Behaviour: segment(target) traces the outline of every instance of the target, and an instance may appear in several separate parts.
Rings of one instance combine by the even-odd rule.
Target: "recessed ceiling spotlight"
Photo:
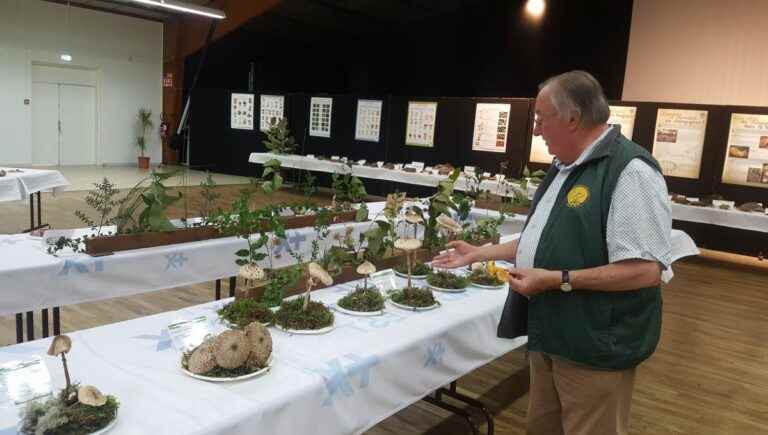
[[[528,0],[525,7],[526,12],[530,15],[534,17],[538,18],[542,16],[546,7],[544,0]]]

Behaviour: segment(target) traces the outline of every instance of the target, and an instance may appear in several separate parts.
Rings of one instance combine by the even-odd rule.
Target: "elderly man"
[[[497,258],[516,262],[516,268],[510,271],[510,291],[499,328],[500,336],[514,337],[515,321],[527,327],[531,379],[527,426],[528,434],[626,434],[636,366],[653,354],[660,336],[661,310],[660,274],[671,262],[671,218],[666,186],[659,165],[647,151],[621,135],[618,126],[608,126],[609,108],[600,85],[588,72],[573,71],[551,78],[542,84],[536,100],[534,134],[542,136],[555,160],[537,191],[524,229],[519,239],[505,244],[476,248],[462,242],[451,242],[452,250],[436,259],[438,266],[454,267]],[[518,310],[527,301],[527,309]]]

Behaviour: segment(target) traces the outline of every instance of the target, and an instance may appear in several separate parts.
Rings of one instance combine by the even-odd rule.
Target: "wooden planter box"
[[[335,285],[357,280],[361,279],[365,276],[356,273],[356,267],[350,266],[344,267],[339,275],[333,277]],[[405,256],[402,252],[397,254],[374,262],[377,270],[382,270],[393,268],[405,261]],[[263,285],[244,289],[236,288],[235,295],[236,300],[244,298],[261,299],[264,293],[265,287]],[[294,295],[303,293],[306,288],[307,275],[302,275],[296,285],[290,288],[283,289],[283,296],[288,297]],[[414,253],[416,261],[423,262],[431,261],[438,253],[425,249],[419,249]],[[498,236],[492,239],[483,240],[476,243],[477,247],[490,243],[498,244],[500,238]],[[312,289],[312,292],[326,287],[320,286]]]
[[[98,256],[109,255],[115,252],[136,249],[177,244],[210,239],[220,237],[219,229],[212,227],[196,227],[164,232],[151,232],[131,234],[123,234],[111,236],[104,236],[85,239],[86,253],[92,256]]]

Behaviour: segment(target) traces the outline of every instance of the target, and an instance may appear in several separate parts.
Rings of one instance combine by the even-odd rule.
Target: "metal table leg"
[[[219,279],[218,278],[215,282],[215,300],[220,300],[221,298],[221,280]]]
[[[236,281],[236,276],[232,276],[234,277],[230,277],[229,282],[229,297],[234,297],[235,295]]]

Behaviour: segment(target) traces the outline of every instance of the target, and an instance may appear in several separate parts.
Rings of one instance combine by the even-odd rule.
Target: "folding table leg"
[[[23,336],[24,323],[23,322],[23,314],[21,313],[17,313],[16,316],[16,333],[17,343],[21,343],[24,341]]]
[[[221,280],[219,279],[218,278],[215,282],[215,298],[216,300],[220,300],[221,298]]]
[[[42,310],[42,320],[41,318],[42,326],[42,337],[45,338],[49,337],[49,313],[47,308],[46,308]]]
[[[232,276],[234,277],[230,277],[229,282],[229,295],[230,297],[234,297],[235,295],[236,281],[236,276]]]
[[[34,340],[34,312],[29,310],[26,314],[27,337],[27,340],[30,341]]]
[[[58,307],[54,307],[53,310],[53,334],[56,335],[60,335],[61,333],[60,322],[60,308]]]

